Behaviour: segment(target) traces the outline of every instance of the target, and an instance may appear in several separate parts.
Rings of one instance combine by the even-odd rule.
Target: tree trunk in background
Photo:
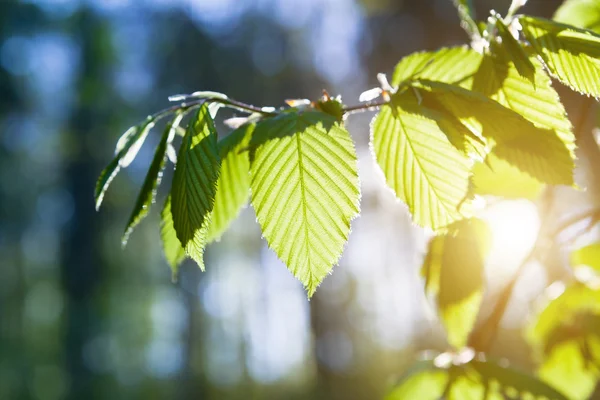
[[[67,397],[74,400],[95,398],[94,393],[92,371],[85,361],[83,351],[87,342],[94,337],[97,330],[96,323],[100,321],[94,301],[94,293],[97,287],[101,286],[102,275],[101,266],[101,255],[98,248],[100,242],[98,218],[95,214],[93,196],[94,183],[100,171],[94,157],[86,143],[86,138],[92,135],[105,133],[99,131],[98,126],[104,126],[97,107],[90,103],[89,90],[105,84],[92,81],[102,76],[101,72],[106,66],[104,60],[98,59],[98,51],[99,41],[106,37],[101,32],[105,29],[94,14],[85,10],[75,16],[75,33],[81,40],[80,76],[77,85],[79,90],[76,109],[72,111],[73,118],[70,122],[69,131],[72,136],[71,142],[79,144],[66,168],[65,174],[66,186],[73,198],[74,211],[70,224],[65,228],[62,257],[62,281],[64,286],[65,304],[65,322],[64,343],[66,368],[69,375],[71,387]]]

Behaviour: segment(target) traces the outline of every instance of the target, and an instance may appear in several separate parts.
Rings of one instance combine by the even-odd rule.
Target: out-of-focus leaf
[[[352,138],[333,116],[319,111],[291,111],[258,123],[249,145],[251,153],[251,200],[264,236],[267,242],[296,278],[302,282],[310,297],[340,257],[350,232],[350,221],[358,215],[360,194],[356,155]]]
[[[553,19],[558,22],[574,26],[585,29],[589,29],[597,33],[600,33],[600,0],[565,0],[556,12]]]
[[[126,228],[122,240],[123,246],[125,246],[132,231],[148,213],[151,205],[155,200],[157,187],[159,186],[162,178],[162,174],[166,161],[166,155],[167,147],[174,137],[176,128],[179,124],[184,114],[178,113],[171,122],[168,123],[159,143],[156,148],[154,157],[148,171]]]
[[[160,232],[162,241],[163,252],[172,272],[172,275],[174,282],[177,278],[179,265],[186,259],[186,253],[178,238],[173,225],[173,220],[171,208],[171,196],[169,195],[166,200],[161,213],[161,228]]]
[[[237,216],[248,200],[250,186],[249,163],[248,151],[243,151],[248,144],[255,126],[254,124],[246,124],[237,129],[219,143],[219,149],[221,161],[221,168],[217,184],[217,190],[212,211],[211,222],[208,231],[208,241],[218,240]]]
[[[594,243],[594,244],[581,248],[571,253],[571,264],[574,268],[580,265],[585,265],[593,268],[596,272],[600,272],[600,243]]]
[[[149,132],[154,125],[154,120],[149,117],[144,123],[130,128],[125,132],[117,142],[115,158],[109,164],[101,173],[97,181],[95,188],[95,197],[96,211],[100,208],[106,191],[121,168],[125,168],[130,165],[137,155]]]
[[[523,29],[522,32],[533,48],[541,57],[551,74],[573,90],[596,97],[600,97],[600,37],[589,30],[586,30],[540,18],[536,18],[528,16],[520,16],[519,21]]]
[[[419,362],[419,368],[411,369],[388,394],[384,400],[436,400],[440,399],[453,400],[477,399],[488,400],[503,400],[507,392],[512,391],[521,399],[527,398],[553,400],[568,400],[563,395],[539,379],[511,367],[502,366],[491,360],[486,361],[472,360],[466,363],[450,364],[446,366],[436,366],[434,362]]]
[[[433,238],[429,246],[429,251],[422,268],[423,273],[426,277],[426,286],[430,294],[436,294],[439,313],[447,333],[449,343],[456,348],[461,348],[466,345],[467,340],[476,320],[483,294],[484,286],[484,266],[491,240],[489,228],[483,221],[474,218],[457,222],[450,226],[447,233]]]
[[[217,142],[217,133],[207,105],[203,104],[189,124],[181,145],[171,191],[173,224],[178,238],[188,255],[204,270],[203,254],[207,239],[208,228],[217,188],[217,182],[220,166],[220,160]]]
[[[376,161],[384,175],[387,185],[394,191],[395,195],[407,205],[415,223],[436,230],[446,227],[455,221],[463,218],[468,208],[458,209],[464,199],[468,189],[468,180],[472,163],[467,156],[456,149],[440,128],[434,116],[427,115],[411,94],[406,92],[393,95],[390,103],[382,107],[381,111],[371,124],[371,145]]]

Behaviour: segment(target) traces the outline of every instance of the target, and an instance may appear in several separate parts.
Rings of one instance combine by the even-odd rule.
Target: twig
[[[376,101],[366,102],[362,104],[352,106],[348,106],[343,108],[343,112],[346,114],[350,114],[358,112],[369,111],[377,110],[380,107],[390,102],[384,100],[382,101]]]

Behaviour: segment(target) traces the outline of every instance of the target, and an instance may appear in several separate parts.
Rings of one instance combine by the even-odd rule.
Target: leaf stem
[[[202,98],[192,101],[179,103],[179,104],[169,107],[152,114],[149,118],[156,120],[160,119],[170,114],[179,110],[184,111],[198,106],[206,102],[211,102],[223,104],[224,106],[244,112],[249,113],[259,113],[265,116],[274,116],[279,113],[272,111],[268,111],[263,108],[248,104],[229,98]]]

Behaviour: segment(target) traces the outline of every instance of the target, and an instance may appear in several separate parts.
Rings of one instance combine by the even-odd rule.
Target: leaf
[[[598,372],[588,368],[586,359],[581,352],[580,344],[575,340],[569,340],[561,343],[557,346],[553,348],[551,352],[541,365],[538,372],[541,379],[547,382],[570,398],[571,399],[588,399],[594,390],[598,379]]]
[[[471,181],[473,194],[484,195],[491,195],[511,199],[516,199],[523,198],[533,200],[539,197],[543,186],[540,182],[509,163],[497,157],[493,151],[487,157],[485,163],[476,163],[472,171]]]
[[[113,179],[115,178],[121,168],[125,168],[130,165],[137,155],[150,130],[154,125],[154,120],[149,117],[145,122],[137,126],[131,128],[123,134],[117,143],[116,150],[116,156],[101,173],[97,181],[95,188],[95,198],[96,210],[100,209],[105,193]]]
[[[519,114],[480,94],[460,87],[439,82],[421,80],[415,83],[422,89],[423,104],[459,119],[461,123],[476,135],[483,137],[495,145],[494,152],[496,156],[516,166],[522,171],[542,182],[550,184],[573,184],[573,158],[565,144],[553,130],[539,128]]]
[[[436,295],[439,313],[447,333],[449,343],[459,350],[466,345],[468,336],[474,326],[482,299],[484,287],[484,266],[491,242],[491,234],[488,227],[483,221],[474,218],[457,222],[450,226],[446,234],[437,236],[432,239],[429,246],[429,251],[422,268],[426,277],[426,284],[429,294]]]
[[[475,9],[472,0],[453,0],[453,2],[457,8],[459,16],[461,20],[461,25],[472,38],[476,35],[479,35],[479,31],[476,24],[475,19]]]
[[[596,272],[600,272],[600,243],[595,243],[579,249],[571,253],[571,264],[574,268],[580,265],[585,265],[590,267],[596,271]]]
[[[532,83],[535,88],[535,67],[527,54],[519,42],[512,34],[499,16],[495,20],[495,25],[499,36],[502,40],[502,49],[505,50],[520,76]]]
[[[596,0],[565,0],[556,12],[553,19],[558,22],[574,26],[585,29],[589,29],[597,33],[600,33],[600,1]]]
[[[523,399],[528,398],[558,400],[567,400],[564,396],[548,385],[534,377],[511,367],[502,366],[491,360],[482,361],[476,360],[461,363],[455,360],[447,365],[436,367],[437,361],[426,361],[417,363],[419,367],[413,369],[403,377],[399,383],[384,399],[389,400],[432,400],[445,399],[450,400],[481,399],[498,400],[506,398],[505,394],[509,389],[517,393],[515,398]],[[455,357],[451,354],[445,353],[437,357],[446,356],[450,358]]]
[[[397,87],[403,82],[415,78],[425,79],[435,81],[456,84],[475,74],[482,56],[465,45],[459,47],[443,48],[435,52],[417,52],[403,58],[397,65],[394,71],[391,83],[392,87]]]
[[[433,116],[428,114],[420,108],[415,99],[407,92],[393,95],[390,103],[382,107],[381,111],[371,124],[371,146],[376,161],[382,171],[388,186],[393,190],[397,197],[407,205],[415,223],[436,230],[442,228],[463,217],[464,209],[458,210],[467,192],[469,175],[472,162],[452,145],[448,138],[441,130]]]
[[[160,185],[162,178],[162,172],[165,166],[166,160],[166,155],[167,147],[172,140],[176,133],[176,129],[183,117],[183,113],[177,113],[171,122],[167,124],[160,141],[156,149],[155,154],[146,176],[123,236],[122,241],[123,246],[125,246],[131,233],[135,227],[148,213],[151,205],[155,200],[157,187]]]
[[[521,16],[518,20],[522,26],[522,32],[533,48],[541,57],[549,71],[553,76],[572,89],[595,97],[600,97],[600,37],[591,31],[582,29],[540,18]]]
[[[178,238],[188,255],[204,270],[203,254],[207,239],[208,227],[210,223],[210,214],[213,208],[220,165],[219,152],[217,142],[217,133],[207,105],[203,104],[189,124],[178,154],[178,163],[174,174],[171,192],[173,223]]]
[[[348,132],[331,116],[321,112],[293,110],[258,123],[251,141],[251,200],[264,236],[267,242],[296,278],[302,282],[310,296],[339,259],[349,235],[351,220],[358,215],[360,194],[356,155],[353,142]]]
[[[173,220],[171,206],[171,195],[169,195],[166,200],[161,213],[161,231],[160,231],[162,242],[163,252],[172,272],[172,278],[174,282],[177,278],[179,265],[186,259],[186,253],[178,238],[173,225]]]
[[[237,129],[219,143],[219,151],[221,160],[221,166],[211,219],[211,223],[208,230],[208,241],[218,240],[237,216],[248,200],[250,185],[250,178],[249,173],[250,167],[248,151],[241,151],[246,148],[255,128],[255,124],[247,124]]]

